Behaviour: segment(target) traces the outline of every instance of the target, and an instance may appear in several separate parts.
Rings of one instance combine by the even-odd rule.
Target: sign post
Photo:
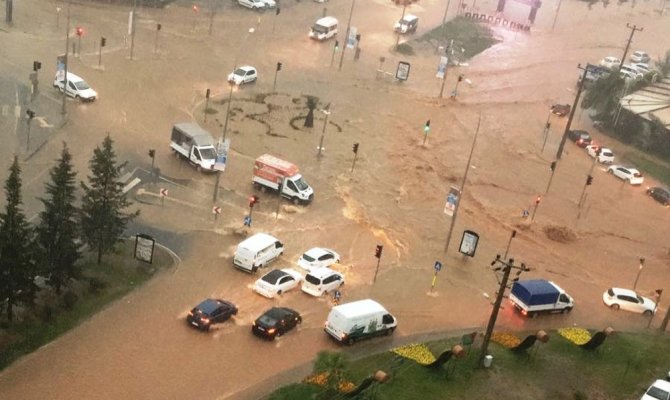
[[[144,234],[137,234],[136,237],[135,250],[134,254],[135,258],[141,261],[151,264],[153,259],[154,245],[155,247],[155,240],[151,236]]]
[[[434,265],[434,271],[435,269],[434,275],[432,281],[430,292],[432,293],[435,286],[438,273],[442,268],[442,264],[440,261],[436,261]]]
[[[221,208],[217,206],[215,206],[212,208],[212,212],[214,216],[214,221],[217,221],[219,213],[220,215],[221,213]]]
[[[164,198],[168,196],[168,189],[162,188],[160,188],[161,206],[164,207]]]

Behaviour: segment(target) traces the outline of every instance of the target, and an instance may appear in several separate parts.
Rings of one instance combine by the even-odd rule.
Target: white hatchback
[[[600,65],[606,67],[610,69],[617,68],[620,64],[621,66],[621,60],[615,57],[607,57],[603,58],[600,62]]]
[[[262,0],[238,0],[238,4],[248,8],[257,10],[261,10],[265,9],[266,5],[266,3]]]
[[[640,172],[636,169],[631,167],[627,167],[619,165],[613,165],[608,168],[607,172],[613,175],[622,180],[627,181],[632,185],[641,185],[645,179]]]
[[[670,400],[670,381],[664,380],[659,379],[654,382],[647,390],[640,400]]]
[[[240,85],[256,81],[258,76],[256,68],[247,65],[238,68],[228,75],[228,81],[237,85]]]
[[[340,259],[340,255],[334,251],[326,248],[315,247],[305,252],[298,260],[298,265],[302,268],[309,271],[320,268],[327,267],[335,263],[339,263]]]
[[[341,287],[344,283],[344,276],[338,272],[326,267],[317,269],[311,272],[306,275],[302,285],[302,291],[316,297],[326,294]]]
[[[604,304],[613,309],[617,310],[621,309],[646,315],[652,315],[655,311],[656,304],[651,300],[641,296],[632,290],[619,288],[611,288],[603,293],[603,300]]]
[[[612,164],[614,160],[614,155],[612,151],[608,148],[602,147],[595,145],[590,145],[586,147],[587,154],[595,159],[598,149],[600,152],[598,156],[598,162],[605,164]]]
[[[97,97],[97,92],[90,87],[82,78],[72,73],[68,72],[67,75],[67,87],[66,94],[69,96],[82,101],[94,101]],[[65,85],[65,80],[60,80],[56,78],[53,83],[54,88],[55,88],[62,92]]]

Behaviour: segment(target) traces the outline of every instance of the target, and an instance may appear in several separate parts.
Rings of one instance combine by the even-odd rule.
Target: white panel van
[[[379,335],[389,335],[394,331],[397,326],[397,319],[392,315],[381,305],[375,301],[370,299],[366,299],[336,306],[332,308],[328,316],[325,326],[325,332],[336,340],[341,343],[352,344],[359,340]]]
[[[328,39],[336,35],[338,31],[338,21],[335,17],[327,16],[317,20],[311,29],[309,35],[309,37],[316,40],[323,41]]]
[[[235,253],[233,262],[234,266],[247,272],[255,272],[259,269],[267,265],[283,254],[284,246],[279,240],[270,235],[263,233],[257,233],[238,244],[237,249]]]

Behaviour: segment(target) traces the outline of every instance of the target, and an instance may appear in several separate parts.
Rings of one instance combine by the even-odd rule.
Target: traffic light
[[[32,120],[35,116],[35,112],[29,109],[27,110],[26,111],[26,117],[30,120]]]
[[[162,29],[162,25],[159,23],[157,23],[156,28],[157,31],[160,31]]]
[[[355,36],[357,42],[360,42],[361,38],[361,34],[357,34],[356,37]]]
[[[336,52],[339,48],[339,41],[337,40],[336,39],[334,47],[334,48]]]
[[[210,91],[209,87],[206,91],[206,99],[209,99],[210,97]]]
[[[463,75],[459,75],[458,78],[458,82],[461,82],[463,79]]]
[[[100,46],[101,47],[105,47],[106,45],[106,39],[105,37],[101,37]]]
[[[80,37],[83,36],[84,32],[84,28],[82,27],[76,27],[76,35]]]
[[[149,149],[148,152],[149,157],[153,159],[155,156],[155,149]]]
[[[255,204],[259,203],[259,199],[258,196],[254,195],[250,197],[249,198],[249,207],[252,208],[253,208]]]
[[[589,175],[587,176],[586,185],[591,185],[593,181],[593,176]]]
[[[424,126],[424,132],[426,132],[426,133],[430,131],[430,125],[431,121],[429,120],[427,120]]]
[[[656,291],[655,289],[656,297],[658,298],[662,295],[663,289],[657,289]]]
[[[353,145],[353,149],[352,149],[355,154],[357,154],[359,147],[359,143],[354,143]]]
[[[557,163],[558,162],[554,161],[552,163],[551,161],[550,167],[551,171],[555,171]]]
[[[375,253],[375,257],[379,259],[380,258],[381,258],[382,253],[383,249],[383,245],[377,245],[376,248]]]
[[[34,61],[33,64],[33,70],[35,71],[39,71],[37,70],[41,69],[41,62],[39,61]]]
[[[194,13],[200,12],[199,11],[199,7],[198,6],[194,4],[193,6],[192,4],[192,9]]]
[[[282,68],[282,64],[281,62],[277,62],[276,71],[280,71]]]
[[[276,10],[276,15],[279,15],[280,13],[280,7],[277,7]]]
[[[541,201],[541,197],[539,194],[536,198],[535,203],[537,205],[539,205]]]

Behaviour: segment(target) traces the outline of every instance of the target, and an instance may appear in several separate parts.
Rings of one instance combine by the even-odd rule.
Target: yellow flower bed
[[[404,346],[398,347],[391,350],[392,352],[401,356],[405,358],[413,360],[420,364],[425,365],[430,364],[436,360],[432,353],[425,344],[410,344]]]
[[[562,328],[558,329],[558,333],[565,338],[571,342],[577,345],[581,345],[587,343],[591,339],[591,335],[586,329],[574,327],[570,327],[568,328]]]
[[[510,333],[502,332],[493,332],[491,336],[491,341],[499,344],[507,348],[512,348],[518,346],[522,341],[516,336]]]
[[[327,372],[323,372],[321,373],[309,376],[302,381],[305,383],[313,384],[315,385],[322,386],[326,385],[328,379],[329,373]],[[349,381],[342,381],[338,383],[338,390],[341,392],[350,392],[356,387],[355,384]]]

